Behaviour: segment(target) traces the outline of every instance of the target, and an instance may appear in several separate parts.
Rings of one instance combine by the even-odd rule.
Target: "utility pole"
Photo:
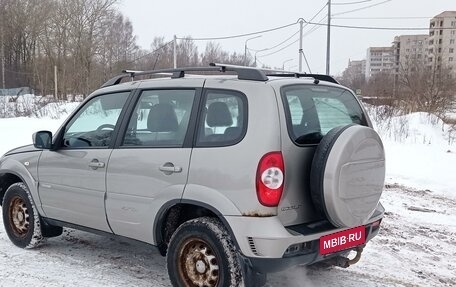
[[[1,35],[1,57],[2,75],[2,89],[4,89],[6,88],[5,81],[5,63],[4,46],[4,34],[3,27],[2,25],[2,30],[0,31]]]
[[[175,70],[177,67],[177,37],[178,36],[174,35],[173,48],[173,54],[174,62],[173,66]]]
[[[327,34],[327,46],[326,65],[326,74],[329,75],[330,73],[330,45],[331,21],[331,0],[328,0],[328,15]]]
[[[248,50],[247,46],[247,42],[250,40],[262,37],[262,35],[259,35],[251,38],[249,38],[245,40],[244,51],[244,66],[247,66],[247,50]]]
[[[284,61],[283,60],[282,66],[282,70],[285,70],[285,63],[286,63],[293,60],[294,59],[289,59]]]
[[[58,98],[58,80],[57,76],[58,78],[57,71],[57,65],[54,65],[54,82],[55,96],[55,100],[59,99]]]
[[[303,24],[304,22],[302,18],[300,21],[300,36],[299,49],[298,53],[299,63],[299,73],[302,73],[302,63],[303,45]]]
[[[257,50],[254,55],[254,67],[257,67],[257,55],[260,51],[261,52],[268,50],[268,48],[264,48],[266,49]]]

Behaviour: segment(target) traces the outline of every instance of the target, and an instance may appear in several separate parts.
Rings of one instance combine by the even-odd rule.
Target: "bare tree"
[[[382,72],[372,76],[369,80],[364,88],[363,95],[380,98],[387,99],[393,99],[394,85],[394,75],[390,72]]]
[[[133,34],[133,28],[131,22],[116,11],[112,11],[113,15],[104,19],[101,28],[101,36],[99,40],[101,43],[98,48],[97,55],[98,62],[100,63],[99,68],[101,71],[97,74],[100,81],[104,81],[123,70],[128,69],[130,64],[134,59],[134,57],[139,49],[136,43],[136,38]]]
[[[229,63],[229,55],[227,52],[223,51],[220,44],[213,42],[208,42],[205,48],[205,50],[203,54],[201,54],[201,61],[204,65],[208,65],[209,63],[214,62]]]
[[[406,105],[406,109],[411,112],[418,111],[422,111],[442,115],[452,106],[456,92],[456,80],[452,75],[451,71],[448,67],[437,61],[433,61],[429,63],[415,61],[412,59],[408,64],[402,66],[398,78],[398,95]]]
[[[177,62],[180,67],[192,66],[196,66],[200,64],[199,63],[198,49],[195,43],[191,38],[190,36],[189,36],[184,39],[178,42],[177,49]]]
[[[363,73],[359,73],[357,72],[353,69],[346,69],[343,73],[341,78],[340,79],[341,84],[342,84],[350,88],[355,91],[359,89],[361,89],[361,90],[365,87],[366,83],[365,75]]]
[[[173,67],[173,45],[162,37],[155,37],[149,50],[143,50],[138,47],[131,22],[118,11],[116,4],[119,0],[0,0],[0,31],[2,31],[2,43],[5,48],[6,70],[6,82],[8,87],[31,86],[37,94],[47,95],[57,93],[59,99],[67,99],[69,95],[86,95],[112,76],[127,68],[146,70]],[[212,42],[207,44],[203,53],[199,53],[197,44],[189,36],[177,42],[177,61],[179,67],[208,65],[211,61],[243,65],[244,61],[243,53],[230,53],[223,50],[220,44]],[[57,67],[58,77],[57,92],[55,88],[54,67]],[[251,56],[247,61],[251,63]]]

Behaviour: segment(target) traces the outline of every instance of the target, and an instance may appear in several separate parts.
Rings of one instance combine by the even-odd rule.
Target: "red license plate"
[[[365,230],[365,226],[360,226],[355,228],[354,228],[332,234],[327,235],[320,238],[320,254],[322,255],[332,253],[357,246],[365,243],[366,238]]]

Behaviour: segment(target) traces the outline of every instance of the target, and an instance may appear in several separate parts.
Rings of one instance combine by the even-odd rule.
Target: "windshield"
[[[319,143],[323,136],[327,134],[332,129],[336,127],[353,123],[367,126],[367,122],[364,114],[354,95],[347,90],[341,88],[310,85],[295,85],[286,87],[282,89],[282,95],[286,113],[288,130],[291,138],[297,145],[314,144]]]

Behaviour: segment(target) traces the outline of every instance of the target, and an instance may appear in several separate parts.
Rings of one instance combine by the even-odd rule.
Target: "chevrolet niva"
[[[155,246],[166,257],[170,281],[175,286],[260,286],[266,283],[266,273],[279,271],[295,265],[325,262],[345,267],[357,262],[366,243],[378,233],[384,210],[379,202],[385,179],[384,148],[363,107],[353,93],[329,76],[286,72],[274,73],[259,69],[218,64],[207,67],[187,68],[150,71],[128,71],[110,80],[89,96],[68,118],[54,135],[47,131],[39,131],[32,136],[34,144],[9,151],[0,160],[0,200],[5,230],[12,242],[22,248],[35,248],[47,237],[60,236],[63,226],[129,238]],[[356,251],[355,258],[347,259],[347,252]]]

